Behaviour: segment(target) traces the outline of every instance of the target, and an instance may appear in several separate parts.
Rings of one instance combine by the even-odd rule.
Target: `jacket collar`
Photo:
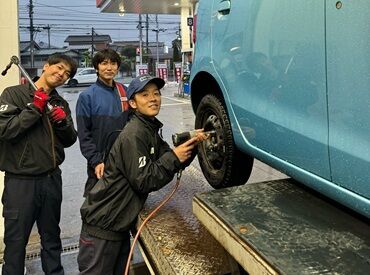
[[[33,86],[29,83],[27,84],[26,84],[28,88],[30,94],[33,98],[34,94],[35,90],[34,90]],[[54,96],[58,96],[59,95],[57,91],[55,90],[57,89],[53,89],[49,94],[50,97]],[[34,80],[34,82],[38,80],[37,79],[40,77],[35,77]]]
[[[136,117],[145,124],[149,126],[152,129],[156,131],[157,131],[163,127],[163,124],[155,117],[148,117],[140,113],[136,112],[135,111],[133,115]]]
[[[113,86],[109,86],[104,83],[104,82],[99,79],[99,78],[98,76],[96,83],[100,86],[101,86],[106,89],[109,89],[114,90],[116,86],[116,84],[114,80],[113,81]]]

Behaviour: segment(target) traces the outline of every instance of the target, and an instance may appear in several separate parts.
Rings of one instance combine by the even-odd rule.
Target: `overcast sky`
[[[46,27],[50,26],[50,38],[52,46],[62,47],[67,45],[64,41],[68,35],[82,35],[91,34],[92,26],[97,34],[107,34],[111,36],[112,41],[126,41],[139,40],[139,32],[137,28],[139,17],[137,14],[125,14],[125,16],[109,13],[101,13],[99,9],[95,6],[96,0],[33,0],[34,10],[33,8],[34,27],[39,30],[35,35],[34,39],[38,42],[42,41],[48,44],[48,33]],[[158,15],[159,28],[166,30],[163,32],[159,32],[159,42],[164,42],[167,46],[171,47],[171,41],[177,37],[176,31],[178,31],[180,20],[180,15]],[[30,23],[29,16],[29,0],[19,0],[19,17],[20,37],[21,41],[30,41],[29,27]],[[156,28],[155,15],[151,14],[149,17],[149,41],[156,42],[155,32],[151,30]],[[143,29],[143,41],[145,41],[145,29]],[[141,20],[145,20],[145,15],[143,15]]]

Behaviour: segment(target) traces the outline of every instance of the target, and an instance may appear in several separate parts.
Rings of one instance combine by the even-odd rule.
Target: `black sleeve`
[[[24,136],[27,132],[42,116],[36,108],[32,103],[29,104],[24,108],[18,106],[13,96],[14,91],[13,91],[8,88],[3,91],[0,97],[0,139],[5,140],[12,142],[16,142],[20,138]]]
[[[133,189],[137,192],[146,194],[159,189],[164,186],[172,180],[176,172],[178,172],[180,168],[180,162],[169,147],[167,143],[160,146],[162,148],[154,148],[162,153],[157,160],[152,160],[151,154],[153,149],[149,145],[147,140],[141,135],[128,137],[124,134],[119,136],[120,140],[118,148],[120,157],[119,161],[115,163],[128,180]]]

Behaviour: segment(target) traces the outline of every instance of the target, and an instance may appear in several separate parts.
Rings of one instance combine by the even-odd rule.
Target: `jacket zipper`
[[[22,165],[24,157],[26,153],[28,145],[28,137],[25,145],[23,149],[23,151],[19,160],[19,167],[23,167]]]
[[[51,150],[53,161],[53,168],[56,168],[56,159],[55,148],[54,144],[55,146],[54,134],[52,126],[48,117],[46,117],[50,133],[51,139]]]

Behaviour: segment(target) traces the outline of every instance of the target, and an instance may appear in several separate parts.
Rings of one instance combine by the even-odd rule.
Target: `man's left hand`
[[[52,122],[55,123],[59,124],[60,123],[66,119],[66,114],[62,107],[58,106],[55,106],[50,112],[49,116]]]

